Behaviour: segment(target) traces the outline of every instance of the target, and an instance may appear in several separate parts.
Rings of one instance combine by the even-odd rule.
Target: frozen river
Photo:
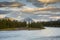
[[[60,28],[56,28],[46,27],[46,29],[40,30],[24,30],[12,31],[0,31],[0,40],[60,40]]]

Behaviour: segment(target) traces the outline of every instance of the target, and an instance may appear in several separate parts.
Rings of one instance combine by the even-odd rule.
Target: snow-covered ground
[[[60,30],[59,32],[60,28],[58,28],[46,27],[46,29],[40,30],[24,30],[12,31],[0,31],[0,40],[60,40]]]

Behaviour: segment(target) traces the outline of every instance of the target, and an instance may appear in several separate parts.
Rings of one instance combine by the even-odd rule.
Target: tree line
[[[56,20],[58,21],[52,21],[46,22],[42,22],[40,23],[44,25],[42,26],[53,27],[60,27],[60,20]]]
[[[12,21],[8,19],[9,20],[5,19],[0,19],[0,29],[4,29],[7,28],[5,29],[10,28],[40,28],[41,29],[45,27],[43,25],[38,23],[39,22],[35,23],[36,22],[28,23],[28,24],[25,22],[21,22],[14,20]]]
[[[5,19],[0,19],[0,29],[4,29],[7,28],[5,29],[10,28],[37,28],[44,29],[45,26],[50,27],[60,27],[60,21],[55,21],[43,22],[32,22],[27,24],[26,22],[22,22],[14,20],[12,21],[8,19],[9,20]]]

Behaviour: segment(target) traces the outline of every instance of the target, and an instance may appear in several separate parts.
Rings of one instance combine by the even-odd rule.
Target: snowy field
[[[46,29],[40,30],[24,30],[12,31],[0,31],[0,40],[60,40],[60,30],[59,32],[60,28],[56,28],[46,27]]]

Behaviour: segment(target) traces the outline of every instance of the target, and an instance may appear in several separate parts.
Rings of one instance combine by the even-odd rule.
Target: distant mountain
[[[35,22],[31,19],[33,18],[26,17],[28,18],[25,18],[19,21],[24,22]]]
[[[3,19],[7,19],[8,21],[8,19],[12,21],[17,19],[9,17],[7,17],[5,16]]]

